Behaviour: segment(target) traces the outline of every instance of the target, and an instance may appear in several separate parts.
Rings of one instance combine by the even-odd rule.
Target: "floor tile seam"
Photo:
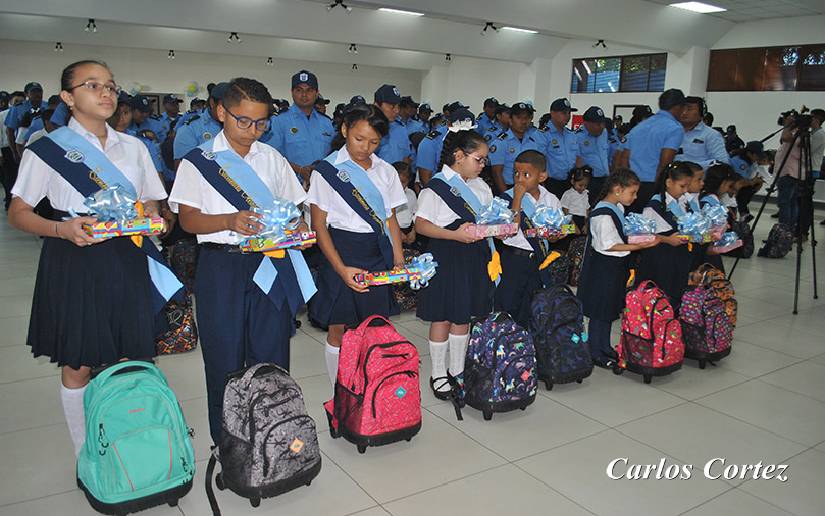
[[[760,378],[753,378],[763,384],[771,386],[786,392],[802,396],[814,401],[820,404],[825,405],[825,400],[819,399],[807,394],[792,390],[782,386],[773,384],[765,381]]]

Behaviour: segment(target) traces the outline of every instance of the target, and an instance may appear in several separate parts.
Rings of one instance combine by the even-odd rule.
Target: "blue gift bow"
[[[727,231],[729,232],[725,232],[720,240],[714,243],[714,247],[725,247],[734,245],[740,239],[738,234],[732,231]]]
[[[258,222],[264,226],[263,230],[250,238],[269,238],[275,242],[279,242],[287,238],[286,231],[294,231],[298,226],[300,222],[301,213],[295,204],[286,200],[276,197],[271,205],[264,207],[255,207],[250,210],[260,216]]]
[[[699,240],[703,239],[705,233],[709,231],[711,227],[711,221],[701,214],[695,213],[688,213],[678,218],[677,223],[680,235],[681,234],[690,236],[693,240]]]
[[[429,280],[433,278],[436,272],[438,262],[434,261],[432,253],[424,253],[412,259],[407,266],[407,269],[418,272],[421,277],[410,282],[410,286],[413,290],[417,290],[428,285]]]
[[[728,212],[724,206],[711,204],[709,203],[704,206],[701,211],[701,214],[710,221],[710,225],[713,227],[725,226],[727,223]]]
[[[629,213],[625,218],[624,230],[626,235],[641,235],[656,234],[656,223],[654,220],[648,219],[637,213]]]
[[[96,192],[84,200],[84,205],[89,209],[89,213],[94,214],[98,221],[105,222],[114,221],[123,224],[130,220],[137,218],[138,214],[135,205],[137,198],[133,191],[119,184],[114,184],[108,188],[102,189]]]
[[[574,344],[578,344],[580,342],[587,343],[588,339],[588,335],[586,332],[582,332],[580,337],[578,334],[573,334],[571,338],[571,339]]]
[[[476,224],[503,224],[512,223],[514,218],[513,212],[509,209],[508,202],[500,198],[495,197],[491,203],[483,208],[477,217]]]
[[[534,224],[539,227],[546,227],[560,230],[563,226],[572,222],[572,215],[565,215],[561,208],[555,208],[543,205],[537,207],[531,219]]]

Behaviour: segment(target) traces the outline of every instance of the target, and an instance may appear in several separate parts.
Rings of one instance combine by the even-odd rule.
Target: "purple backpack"
[[[517,409],[523,410],[535,400],[537,390],[536,361],[535,351],[531,336],[506,313],[494,313],[473,324],[467,352],[460,396],[463,402],[472,407],[482,411],[485,420],[491,420],[493,412],[505,412]]]
[[[682,327],[683,338],[685,345],[685,357],[699,361],[700,368],[704,369],[707,362],[712,363],[730,354],[733,337],[734,325],[725,310],[725,303],[716,294],[712,288],[701,286],[685,293],[682,299],[679,317]]]

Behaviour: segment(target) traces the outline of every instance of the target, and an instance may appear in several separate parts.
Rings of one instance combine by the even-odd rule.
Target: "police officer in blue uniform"
[[[319,93],[316,99],[315,104],[315,108],[317,112],[321,114],[330,118],[326,113],[327,109],[327,105],[330,105],[330,100],[325,98]]]
[[[548,179],[545,185],[550,192],[560,198],[570,185],[567,179],[570,171],[575,165],[578,152],[578,143],[575,133],[567,127],[572,115],[577,109],[571,107],[569,100],[565,98],[559,98],[552,102],[550,108],[550,120],[543,132],[547,145],[544,153],[547,159],[548,173]]]
[[[523,151],[530,150],[545,151],[546,142],[544,135],[531,125],[535,111],[532,105],[520,101],[511,107],[511,127],[498,135],[489,143],[489,158],[492,169],[492,175],[494,183],[494,194],[501,194],[514,185],[514,163],[517,156]]]
[[[148,135],[150,131],[153,138],[158,144],[162,143],[158,135],[163,133],[163,128],[160,119],[157,115],[152,115],[152,106],[150,101],[146,96],[138,95],[132,98],[131,103],[133,110],[133,118],[132,123],[127,130],[127,133],[136,136],[140,131]]]
[[[218,121],[217,108],[230,83],[223,82],[215,85],[212,89],[208,103],[208,108],[199,114],[191,116],[188,121],[177,128],[173,146],[173,156],[177,167],[179,162],[186,154],[206,141],[210,140],[222,130],[222,124]]]
[[[654,193],[656,179],[661,170],[675,159],[684,137],[684,129],[679,121],[684,110],[685,96],[680,89],[669,89],[661,94],[658,101],[660,110],[634,127],[628,135],[625,161],[629,161],[629,167],[640,177],[641,183],[636,201],[628,208],[630,212],[641,213]]]
[[[483,106],[483,112],[478,116],[477,125],[477,132],[484,137],[488,144],[497,136],[506,130],[498,122],[496,118],[496,111],[500,104],[496,98],[492,97],[485,99]]]
[[[34,117],[42,111],[48,108],[47,104],[43,99],[43,88],[38,82],[29,82],[24,88],[25,100],[10,108],[7,114],[4,122],[6,127],[7,135],[15,160],[18,164],[23,150],[23,145],[15,145],[17,131],[21,126],[21,122],[25,116]]]
[[[190,109],[181,115],[180,116],[176,125],[177,129],[181,127],[193,117],[200,114],[207,109],[207,101],[196,97],[190,101]]]
[[[497,123],[501,128],[502,132],[506,131],[510,128],[511,120],[511,108],[505,104],[500,104],[496,109],[495,115]]]
[[[28,128],[24,136],[27,143],[32,134],[44,128],[44,123],[43,116],[46,112],[42,110],[39,114],[34,115]],[[52,110],[50,115],[53,115],[54,111],[61,102],[59,95],[53,95],[48,98],[46,110]]]
[[[171,131],[175,126],[180,116],[180,104],[184,101],[175,95],[167,95],[163,97],[163,104],[164,112],[160,117],[161,127],[161,131],[158,135],[159,142],[164,142]]]
[[[399,106],[399,117],[406,128],[408,136],[414,133],[414,129],[419,127],[415,123],[415,117],[417,113],[418,105],[412,98],[411,96],[402,96]],[[418,132],[422,132],[419,128]]]
[[[306,70],[302,70],[292,76],[292,89],[293,105],[273,119],[273,124],[269,138],[259,140],[272,146],[286,158],[305,184],[309,181],[313,163],[324,158],[329,154],[335,133],[331,119],[320,114],[315,108],[315,103],[318,93],[318,80],[314,74]]]
[[[685,131],[684,137],[676,159],[680,161],[687,161],[696,163],[706,170],[714,161],[730,163],[723,136],[714,129],[705,125],[703,119],[707,110],[705,102],[701,97],[691,96],[685,98],[685,107],[680,119]]]
[[[450,125],[457,123],[474,123],[475,117],[459,101],[445,106],[445,110],[449,112],[448,125],[437,125],[423,138],[418,147],[416,163],[418,174],[419,185],[426,186],[434,174],[440,171],[443,143]]]
[[[576,133],[578,148],[578,154],[576,162],[577,167],[588,165],[592,170],[592,176],[589,186],[589,201],[591,206],[595,206],[595,201],[601,191],[610,171],[609,164],[610,145],[606,128],[606,120],[603,110],[596,106],[592,106],[583,113],[583,123]]]
[[[384,84],[374,93],[374,103],[384,114],[390,122],[390,129],[388,135],[382,138],[381,143],[376,151],[377,156],[391,164],[399,161],[410,162],[412,157],[412,151],[406,126],[399,116],[401,97],[397,87],[393,85]]]
[[[766,155],[763,144],[759,141],[750,141],[741,149],[736,150],[730,158],[730,164],[734,170],[741,178],[737,183],[737,191],[736,195],[737,209],[740,216],[746,223],[752,218],[748,206],[755,193],[759,191],[764,184],[764,180],[757,173],[757,169],[759,161],[765,159]]]
[[[624,151],[626,143],[626,139],[619,133],[616,126],[616,119],[606,119],[605,123],[605,127],[608,134],[609,153],[608,158],[609,166],[611,171],[618,167],[618,164],[621,163],[621,157]],[[622,117],[617,117],[618,121],[620,121]]]
[[[407,130],[411,135],[418,132],[427,134],[431,130],[429,122],[433,111],[429,103],[423,103],[418,106],[417,114],[411,119],[411,123]]]

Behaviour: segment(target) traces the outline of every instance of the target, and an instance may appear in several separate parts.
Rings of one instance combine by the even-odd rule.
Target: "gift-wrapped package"
[[[412,289],[416,290],[423,287],[426,287],[430,279],[435,275],[438,264],[430,253],[425,253],[410,260],[404,267],[391,270],[357,274],[354,278],[356,282],[368,286],[378,286],[409,282]]]
[[[629,244],[640,243],[645,243],[655,240],[656,224],[654,220],[648,219],[637,213],[631,213],[626,216],[623,228]]]

